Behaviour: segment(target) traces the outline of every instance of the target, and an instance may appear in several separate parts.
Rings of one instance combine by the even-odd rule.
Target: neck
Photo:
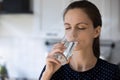
[[[87,51],[74,51],[72,56],[70,60],[70,64],[71,68],[72,68],[77,71],[86,71],[94,67],[97,61],[97,59],[94,55],[93,51],[92,50],[90,51],[85,50]]]

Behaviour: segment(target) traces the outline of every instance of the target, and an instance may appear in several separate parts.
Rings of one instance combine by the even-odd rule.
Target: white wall
[[[1,37],[0,40],[0,56],[2,56],[4,58],[5,62],[8,72],[8,76],[11,78],[26,78],[30,79],[37,80],[44,65],[45,61],[45,49],[44,42],[41,38],[25,37],[11,37],[7,38],[5,37]]]
[[[35,80],[38,78],[42,69],[45,64],[45,62],[46,48],[44,44],[44,40],[39,36],[35,34],[34,34],[36,27],[34,27],[34,16],[30,14],[15,14],[17,15],[9,14],[5,14],[0,16],[0,57],[2,56],[5,61],[6,66],[8,71],[8,74],[10,78],[27,78]],[[0,59],[1,61],[1,57]]]

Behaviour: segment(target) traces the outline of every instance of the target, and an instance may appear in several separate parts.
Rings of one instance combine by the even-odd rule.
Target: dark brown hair
[[[85,11],[85,13],[86,13],[93,23],[94,28],[97,28],[98,26],[102,27],[102,22],[101,15],[98,8],[92,3],[88,1],[76,1],[74,2],[69,5],[68,6],[65,10],[65,11],[63,15],[63,20],[64,18],[66,13],[71,9],[76,9],[74,8],[83,9],[81,10]],[[93,50],[94,54],[98,59],[100,55],[100,48],[99,35],[98,37],[94,39],[93,46]]]

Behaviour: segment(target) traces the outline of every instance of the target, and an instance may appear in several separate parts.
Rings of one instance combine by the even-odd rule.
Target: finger
[[[48,56],[47,58],[47,62],[51,62],[59,65],[61,64],[57,59],[51,56]]]
[[[67,48],[63,47],[56,47],[52,48],[52,50],[59,49],[62,51],[63,51]]]
[[[54,46],[52,49],[52,51],[56,49],[61,49],[59,50],[63,51],[67,48],[65,46],[61,45],[56,45],[58,46]]]
[[[59,53],[63,54],[64,50],[56,49],[54,50],[53,50],[47,55],[51,55],[51,56],[57,53]]]
[[[53,48],[59,47],[57,48],[61,47],[59,48],[65,48],[64,44],[60,43],[56,43],[58,44],[53,45]]]

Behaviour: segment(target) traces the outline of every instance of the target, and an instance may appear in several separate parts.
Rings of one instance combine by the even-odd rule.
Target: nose
[[[69,36],[70,34],[70,39],[68,40],[72,41],[76,41],[77,37],[77,31],[74,29],[70,31]]]

